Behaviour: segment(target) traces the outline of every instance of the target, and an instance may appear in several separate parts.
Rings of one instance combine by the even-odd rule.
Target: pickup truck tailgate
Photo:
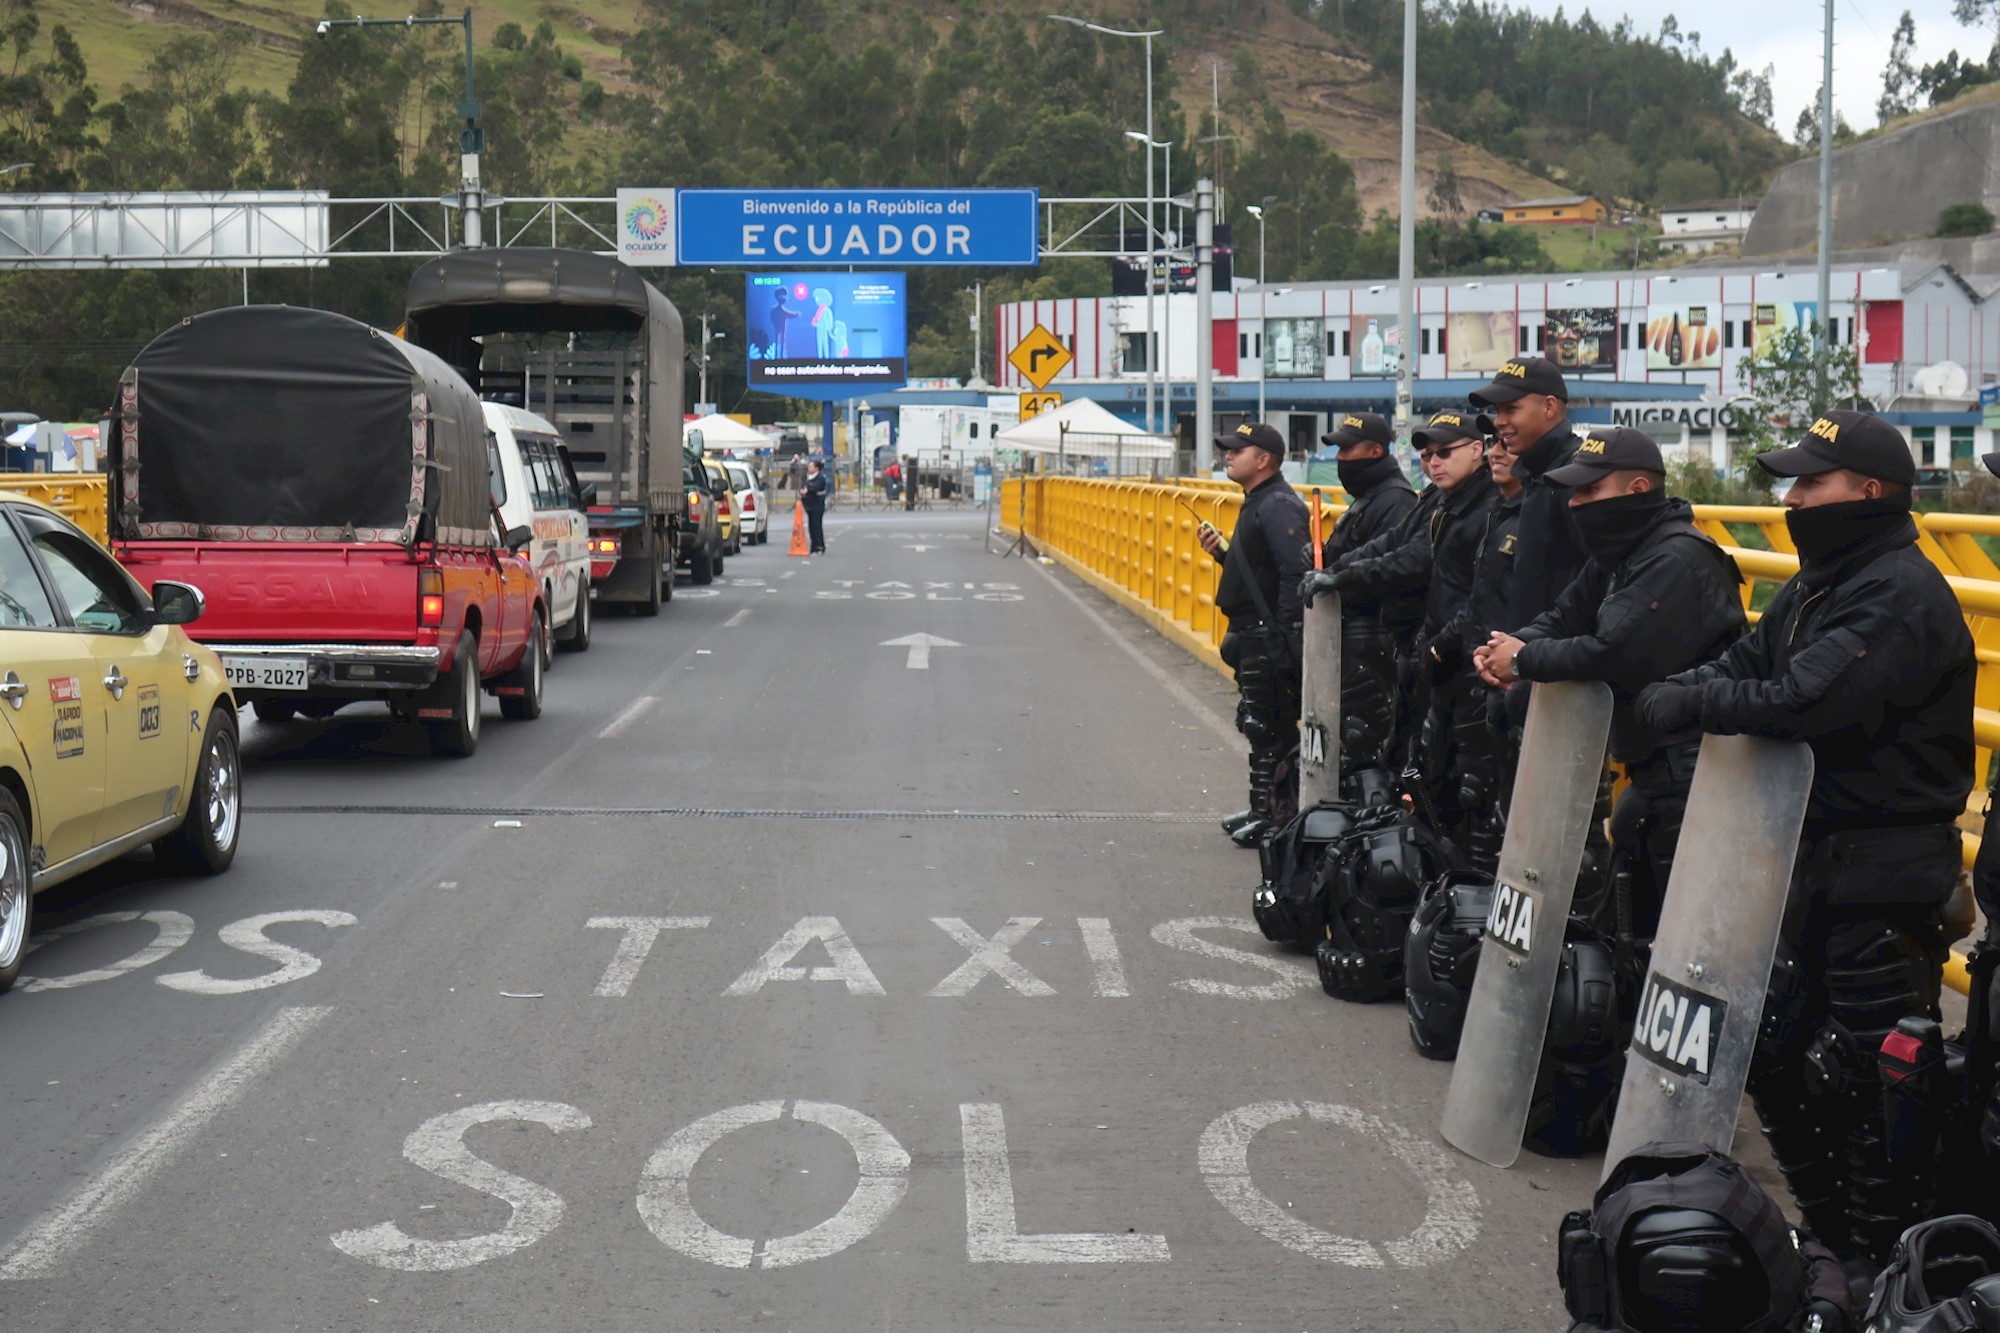
[[[114,550],[120,560],[144,587],[163,579],[192,584],[206,595],[205,615],[186,629],[194,639],[205,643],[333,642],[411,644],[418,642],[418,564],[400,546],[292,543],[201,543],[166,541],[118,541]]]

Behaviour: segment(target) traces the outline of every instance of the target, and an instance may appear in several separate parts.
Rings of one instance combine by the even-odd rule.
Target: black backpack
[[[1322,871],[1329,849],[1344,840],[1359,816],[1395,803],[1395,790],[1386,770],[1376,765],[1360,765],[1342,776],[1343,801],[1303,809],[1280,826],[1259,848],[1263,882],[1253,896],[1253,916],[1267,939],[1310,951],[1326,936],[1318,908]]]
[[[1737,1162],[1703,1144],[1651,1142],[1622,1160],[1599,1186],[1592,1211],[1571,1212],[1563,1219],[1558,1234],[1557,1276],[1576,1329],[1644,1333],[1777,1333],[1816,1328],[1825,1333],[1845,1333],[1851,1326],[1844,1271],[1829,1250],[1792,1230],[1776,1204]]]
[[[1336,998],[1365,1003],[1403,997],[1404,941],[1425,886],[1461,864],[1457,851],[1409,811],[1385,806],[1360,817],[1333,854],[1321,864],[1317,910],[1325,934],[1314,951],[1323,990]]]

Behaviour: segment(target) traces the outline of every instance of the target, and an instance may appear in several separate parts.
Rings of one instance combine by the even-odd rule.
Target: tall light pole
[[[1418,0],[1406,0],[1404,25],[1399,250],[1399,322],[1401,342],[1393,428],[1398,441],[1407,439],[1412,423],[1416,339],[1414,256],[1416,137],[1416,43],[1418,23]]]
[[[1165,245],[1165,296],[1162,317],[1160,366],[1162,431],[1170,431],[1175,423],[1173,408],[1171,338],[1175,253],[1174,244]],[[1126,137],[1143,143],[1148,148],[1149,170],[1152,150],[1165,151],[1165,178],[1161,224],[1161,241],[1168,241],[1166,222],[1172,207],[1172,141],[1158,142],[1137,131],[1125,131]],[[1151,309],[1151,265],[1149,261],[1148,294],[1149,318]],[[1177,242],[1180,238],[1176,231],[1172,239]]]
[[[1817,285],[1818,310],[1815,322],[1814,359],[1814,412],[1824,411],[1828,406],[1828,360],[1830,349],[1830,275],[1832,196],[1832,150],[1834,119],[1832,86],[1834,63],[1834,0],[1826,0],[1824,19],[1823,78],[1820,102],[1820,150]]]
[[[1259,238],[1260,242],[1258,275],[1259,295],[1259,363],[1258,418],[1260,422],[1266,420],[1265,351],[1267,334],[1267,307],[1268,295],[1265,286],[1265,272],[1267,209],[1276,201],[1276,196],[1265,196],[1262,203],[1248,206],[1248,210],[1259,222],[1260,229]]]
[[[476,97],[472,11],[468,6],[460,17],[430,16],[410,16],[400,19],[375,19],[359,17],[319,20],[314,33],[325,38],[335,27],[408,27],[434,25],[459,25],[464,28],[465,66],[464,95],[457,108],[463,122],[460,134],[461,180],[457,203],[463,214],[463,243],[466,249],[482,247],[484,194],[480,178],[480,155],[483,149],[482,108]]]
[[[975,306],[971,321],[971,330],[974,342],[971,380],[967,383],[969,388],[976,388],[982,384],[983,282],[977,280],[972,288],[968,290],[975,296]]]
[[[1147,374],[1146,423],[1149,430],[1154,429],[1155,395],[1155,378],[1157,370],[1157,356],[1154,344],[1153,303],[1152,298],[1154,246],[1152,154],[1147,152],[1147,208],[1146,212],[1147,250],[1146,280],[1147,288]],[[1165,34],[1163,30],[1121,30],[1097,24],[1073,16],[1050,14],[1049,19],[1105,35],[1143,39],[1145,44],[1145,79],[1147,112],[1145,137],[1150,143],[1154,133],[1152,38]]]
[[[703,312],[700,317],[701,321],[701,337],[699,363],[699,402],[704,405],[711,405],[708,387],[708,372],[711,359],[709,348],[711,341],[727,337],[725,330],[711,333],[710,326],[713,315],[709,312]]]

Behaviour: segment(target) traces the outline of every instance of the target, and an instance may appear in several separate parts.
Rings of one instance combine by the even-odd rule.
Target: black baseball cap
[[[1321,436],[1322,443],[1342,449],[1363,442],[1379,443],[1386,449],[1394,446],[1394,433],[1390,422],[1380,414],[1369,412],[1343,414],[1335,429]]]
[[[1593,430],[1582,439],[1571,461],[1547,473],[1544,479],[1556,485],[1574,487],[1587,485],[1612,472],[1634,470],[1665,473],[1666,469],[1657,441],[1642,431],[1624,426]]]
[[[1524,357],[1508,360],[1495,375],[1493,382],[1469,395],[1469,400],[1476,408],[1486,408],[1511,402],[1528,395],[1548,395],[1567,401],[1568,395],[1564,379],[1553,363],[1542,357]]]
[[[1756,456],[1758,464],[1774,476],[1796,477],[1843,469],[1890,483],[1913,485],[1916,477],[1914,457],[1902,433],[1874,414],[1849,410],[1830,410],[1818,416],[1797,445]]]
[[[1282,459],[1287,451],[1285,441],[1274,428],[1264,423],[1252,423],[1246,422],[1238,426],[1232,435],[1215,438],[1215,444],[1225,451],[1247,447],[1260,448]]]
[[[1462,440],[1483,439],[1492,432],[1491,420],[1482,415],[1452,411],[1435,413],[1425,426],[1412,432],[1412,442],[1420,449],[1427,446],[1433,447]]]

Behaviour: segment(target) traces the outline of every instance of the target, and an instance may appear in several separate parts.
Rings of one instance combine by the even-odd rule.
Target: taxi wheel
[[[533,720],[541,715],[543,703],[544,664],[547,658],[548,631],[544,613],[538,605],[534,613],[530,639],[517,666],[504,680],[503,685],[519,688],[522,692],[518,695],[501,695],[500,700],[503,716],[511,720]]]
[[[558,641],[557,647],[563,651],[579,653],[589,650],[590,641],[592,608],[589,588],[587,584],[578,590],[576,608],[567,634]]]
[[[0,791],[0,858],[4,858],[4,865],[0,865],[0,993],[9,989],[18,977],[30,933],[33,913],[32,890],[28,880],[24,838],[25,820],[15,799],[10,793]]]
[[[430,723],[431,745],[433,753],[455,757],[470,757],[476,750],[479,738],[482,698],[478,664],[478,646],[476,637],[468,631],[460,636],[454,654],[454,665],[434,697],[451,710],[451,718]]]
[[[236,723],[226,710],[214,709],[206,726],[187,812],[178,828],[154,845],[161,862],[178,872],[213,875],[228,870],[236,853],[241,823],[241,770]]]

